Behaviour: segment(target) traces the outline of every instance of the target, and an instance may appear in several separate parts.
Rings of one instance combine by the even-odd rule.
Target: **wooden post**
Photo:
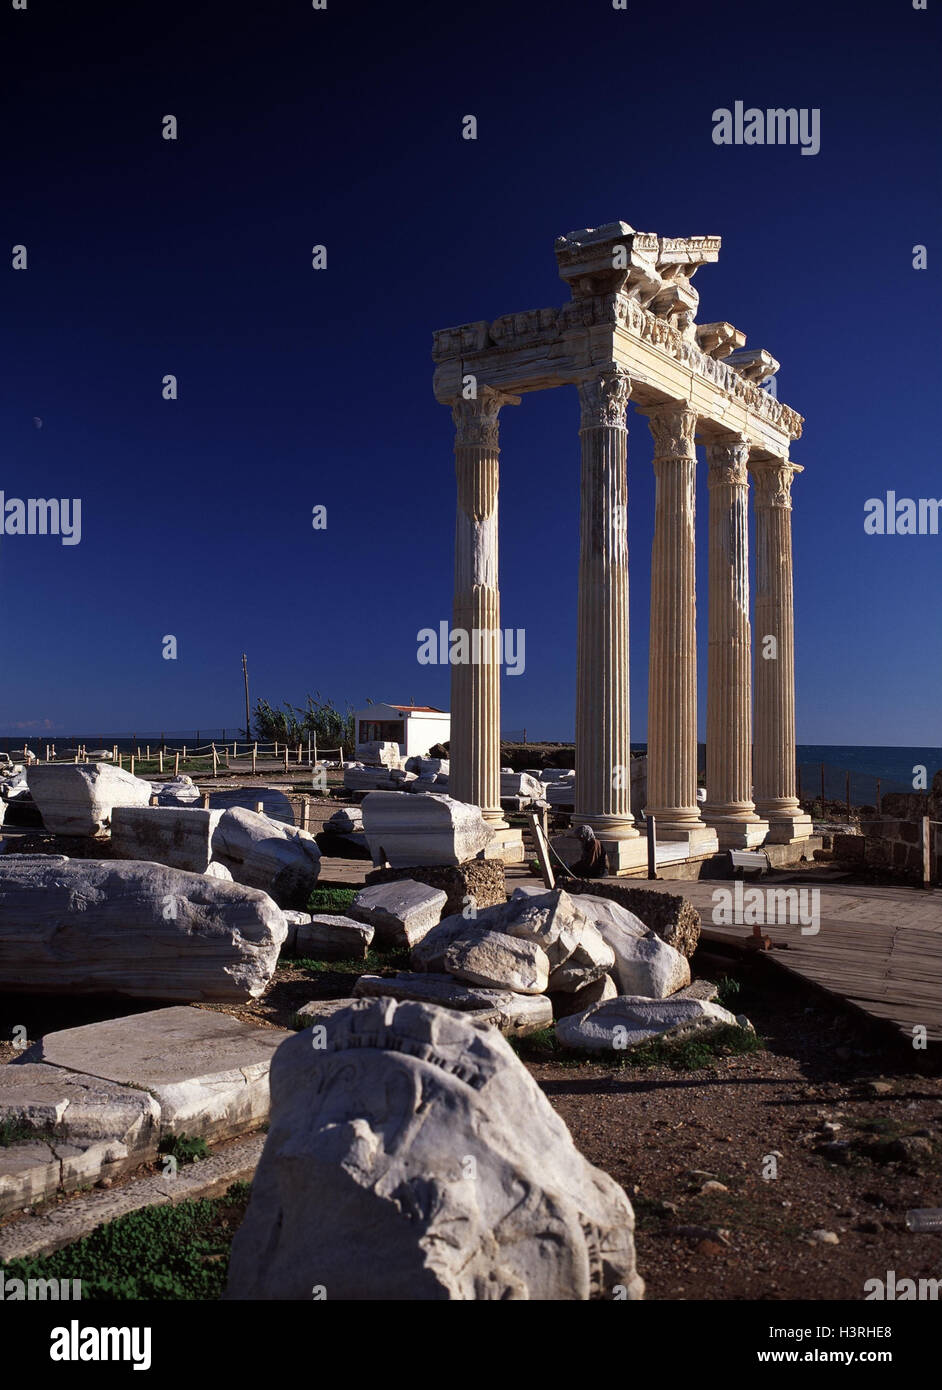
[[[308,741],[308,760],[309,766],[312,762],[311,755],[311,738],[309,734]]]
[[[150,749],[150,745],[146,745],[146,757],[149,762],[151,756]],[[139,750],[138,753],[139,756]]]
[[[657,879],[656,864],[656,825],[654,816],[649,816],[646,821],[647,839],[648,878],[652,880]]]
[[[173,757],[175,758],[174,765],[174,775],[175,777],[179,776],[180,762],[180,754],[178,750]]]
[[[132,776],[135,775],[135,757],[133,753],[130,756],[130,772]]]
[[[287,774],[289,767],[289,751],[288,746],[289,745],[285,744],[284,749],[284,769]]]
[[[213,769],[213,778],[218,777],[218,756],[215,744],[214,742],[212,745]]]
[[[302,758],[302,746],[300,742],[299,742],[297,750],[297,755],[296,762],[300,765]]]
[[[537,812],[532,809],[527,815],[536,846],[537,858],[544,885],[549,891],[555,887],[555,879],[550,857],[549,850]]]
[[[274,743],[274,757],[277,758],[278,754],[278,744],[277,739]]]
[[[301,803],[301,828],[308,832],[310,826],[310,797],[304,796]]]
[[[226,767],[228,771],[230,767],[230,755],[228,745],[226,745],[225,749],[225,753]]]
[[[264,805],[263,801],[257,801],[255,806],[255,810],[257,814],[264,814]]]
[[[119,749],[117,744],[113,744],[113,762],[116,763],[118,762],[119,754]],[[48,756],[48,748],[47,750],[47,758]]]
[[[851,803],[850,780],[850,772],[847,770],[846,775],[845,789],[847,817],[849,821],[851,817]]]
[[[163,747],[162,745],[158,752],[158,763],[159,773],[163,774],[164,769],[163,764]]]
[[[207,791],[202,794],[202,809],[206,810],[210,809],[210,795]]]
[[[922,819],[922,857],[923,861],[922,884],[923,888],[927,889],[931,887],[932,866],[931,859],[931,820],[925,815]]]
[[[257,745],[253,748],[252,755],[252,774],[255,775],[257,770]]]
[[[237,755],[237,743],[234,739],[232,746],[232,755],[235,756]]]

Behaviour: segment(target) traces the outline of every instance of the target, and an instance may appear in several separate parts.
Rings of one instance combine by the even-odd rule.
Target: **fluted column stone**
[[[631,381],[624,370],[612,365],[578,383],[581,412],[581,448],[582,452],[577,667],[575,801],[573,825],[589,824],[602,840],[617,841],[638,839],[630,807],[628,552],[627,535],[626,413]]]
[[[654,536],[652,548],[647,751],[647,812],[656,818],[657,834],[663,836],[703,829],[697,801],[697,687],[695,538],[696,453],[694,439],[698,416],[687,402],[670,402],[647,413],[655,446],[654,461],[656,488]]]
[[[468,633],[468,661],[451,666],[451,721],[449,793],[455,799],[480,806],[484,818],[496,828],[506,827],[500,808],[500,658],[502,653],[498,569],[498,506],[499,410],[506,404],[517,404],[519,399],[483,386],[475,399],[454,401],[452,413],[456,431],[455,447],[457,491],[453,628]]]
[[[716,829],[721,848],[749,848],[764,842],[770,826],[757,814],[753,799],[751,652],[749,605],[748,514],[748,439],[742,438],[708,445],[709,531],[708,680],[707,713],[707,799],[703,812],[705,820]]]
[[[791,482],[802,467],[784,459],[751,459],[749,466],[755,486],[756,536],[756,623],[754,780],[757,811],[770,822],[769,840],[785,842],[807,838],[812,832],[811,818],[802,812],[796,794],[796,762],[793,567],[791,520]]]

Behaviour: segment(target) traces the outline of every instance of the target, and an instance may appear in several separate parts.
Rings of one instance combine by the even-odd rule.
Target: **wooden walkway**
[[[803,935],[800,925],[761,925],[760,930],[773,941],[773,949],[764,955],[774,963],[842,997],[874,1018],[889,1022],[910,1040],[914,1026],[925,1026],[929,1040],[942,1042],[942,891],[902,887],[823,883],[818,886],[806,878],[790,883],[785,876],[741,884],[743,892],[791,887],[819,893],[819,932]],[[715,925],[716,889],[735,893],[735,882],[710,880],[689,882],[637,882],[640,886],[684,895],[701,911],[703,940],[741,947],[752,934],[752,925]]]

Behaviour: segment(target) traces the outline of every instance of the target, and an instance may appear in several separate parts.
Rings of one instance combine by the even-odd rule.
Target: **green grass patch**
[[[719,1058],[756,1052],[764,1049],[764,1043],[756,1034],[735,1025],[727,1025],[707,1035],[694,1035],[685,1038],[653,1041],[626,1051],[600,1052],[562,1048],[553,1028],[547,1028],[520,1039],[508,1039],[522,1060],[533,1063],[554,1063],[568,1068],[593,1064],[619,1070],[664,1068],[675,1071],[691,1071],[713,1066]]]
[[[718,991],[717,1002],[729,1011],[735,1012],[734,1006],[741,991],[741,983],[733,977],[725,976],[718,982],[717,987]]]
[[[0,1148],[9,1147],[17,1143],[35,1141],[47,1141],[52,1137],[49,1131],[35,1128],[20,1120],[13,1119],[0,1122]]]
[[[346,915],[360,889],[356,888],[337,886],[315,886],[311,893],[306,910],[311,913]]]
[[[221,1297],[225,1287],[231,1241],[245,1213],[251,1186],[246,1182],[233,1184],[222,1198],[186,1200],[178,1204],[148,1207],[112,1221],[75,1243],[44,1257],[11,1261],[1,1266],[7,1279],[81,1279],[83,1302],[130,1300],[215,1300]]]
[[[201,1137],[189,1137],[184,1134],[177,1136],[168,1136],[161,1140],[159,1147],[159,1152],[174,1157],[179,1165],[185,1165],[208,1157],[210,1152],[206,1141]]]
[[[301,968],[313,973],[324,974],[334,973],[359,975],[380,973],[383,969],[402,971],[409,969],[410,954],[407,948],[395,949],[381,952],[371,947],[367,952],[365,959],[358,958],[350,960],[329,960],[325,961],[304,957],[284,957],[285,964],[289,964],[294,968]]]

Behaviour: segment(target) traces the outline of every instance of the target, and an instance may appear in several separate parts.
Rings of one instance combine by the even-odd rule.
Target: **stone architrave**
[[[474,399],[459,398],[451,404],[454,423],[457,490],[453,630],[466,633],[466,659],[451,666],[451,692],[450,793],[456,800],[479,806],[485,820],[496,828],[507,828],[500,807],[500,663],[502,652],[498,557],[499,411],[506,404],[517,404],[520,399],[482,386]]]
[[[603,843],[639,839],[630,807],[628,548],[627,543],[627,438],[626,411],[632,383],[627,373],[613,364],[579,382],[582,456],[576,718],[575,825],[589,824]]]
[[[811,818],[802,812],[796,794],[796,762],[793,578],[791,519],[791,481],[803,468],[785,459],[761,460],[753,457],[748,465],[755,483],[756,535],[757,540],[755,621],[756,625],[754,779],[757,811],[770,822],[769,840],[778,844],[806,838],[812,833]]]
[[[654,816],[660,838],[672,838],[704,831],[697,801],[697,699],[695,521],[696,456],[694,438],[698,416],[688,402],[670,402],[647,413],[655,448],[656,503],[651,576],[651,611],[649,657],[647,809]]]
[[[752,796],[752,711],[748,547],[748,473],[749,441],[743,437],[707,445],[709,496],[709,625],[707,726],[707,799],[703,812],[706,821],[716,829],[721,848],[748,848],[763,843],[769,824],[757,815]]]

